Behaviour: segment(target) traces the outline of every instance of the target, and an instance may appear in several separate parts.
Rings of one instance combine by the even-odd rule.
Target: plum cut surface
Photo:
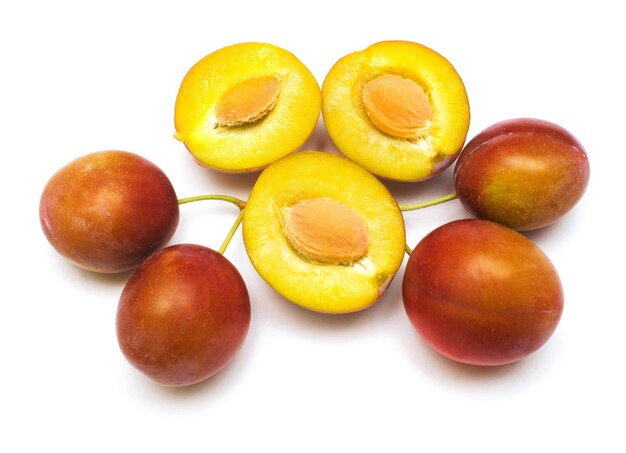
[[[305,65],[289,51],[270,44],[250,42],[231,45],[214,51],[197,62],[183,78],[175,103],[175,137],[181,141],[199,164],[221,171],[235,173],[256,171],[266,167],[270,163],[299,149],[314,130],[321,111],[321,93],[317,81]]]
[[[326,76],[322,88],[322,111],[325,125],[333,141],[342,153],[376,175],[389,179],[403,181],[417,181],[429,178],[441,172],[453,162],[462,148],[469,128],[470,114],[468,97],[462,80],[450,62],[432,49],[417,43],[405,41],[387,41],[374,44],[363,50],[351,53],[337,61]]]
[[[314,151],[298,152],[276,162],[262,172],[252,191],[244,210],[243,235],[246,250],[254,267],[264,280],[285,298],[298,305],[316,311],[328,313],[346,313],[361,310],[375,303],[384,292],[402,262],[405,242],[404,220],[398,206],[386,187],[369,172],[349,160],[332,154]]]

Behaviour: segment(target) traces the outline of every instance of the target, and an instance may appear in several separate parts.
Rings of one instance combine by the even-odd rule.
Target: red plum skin
[[[534,230],[551,224],[571,210],[582,197],[588,185],[590,170],[588,157],[583,147],[575,137],[560,126],[543,120],[521,118],[500,122],[481,132],[466,145],[456,163],[454,174],[455,188],[459,199],[467,211],[482,219],[490,220],[520,231]]]
[[[224,368],[233,358],[244,342],[249,328],[251,313],[249,297],[245,283],[236,268],[220,253],[199,245],[181,244],[168,247],[153,254],[132,274],[121,295],[116,316],[116,329],[119,346],[127,360],[137,369],[158,383],[168,386],[186,386],[206,380]]]
[[[50,244],[62,255],[77,265],[91,271],[106,273],[116,273],[133,269],[154,252],[166,245],[176,230],[179,219],[179,210],[176,193],[167,176],[153,163],[135,154],[123,151],[102,151],[83,156],[73,161],[55,173],[44,188],[40,201],[39,212],[41,227]]]
[[[518,361],[535,351],[547,341],[556,328],[563,310],[563,292],[559,277],[553,265],[542,251],[527,238],[511,229],[492,222],[476,219],[463,219],[446,224],[429,233],[414,249],[407,264],[403,281],[403,302],[408,317],[425,342],[441,354],[456,361],[477,365],[502,365]]]

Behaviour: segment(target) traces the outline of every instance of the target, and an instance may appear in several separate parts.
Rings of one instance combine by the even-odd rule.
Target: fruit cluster
[[[589,179],[589,162],[583,147],[570,133],[555,124],[535,119],[513,119],[491,126],[464,145],[470,122],[469,103],[463,82],[451,64],[435,51],[416,43],[393,41],[378,43],[340,59],[329,72],[321,89],[307,68],[291,53],[272,45],[256,43],[235,44],[210,54],[193,66],[183,80],[175,103],[175,135],[201,165],[228,172],[262,171],[246,202],[226,195],[205,195],[179,200],[167,176],[149,160],[128,152],[106,151],[84,155],[58,171],[44,188],[39,207],[42,229],[55,250],[79,266],[95,272],[134,271],[120,296],[116,321],[120,349],[131,364],[157,382],[175,387],[203,381],[225,367],[243,343],[250,323],[250,301],[244,280],[222,253],[241,222],[246,252],[258,273],[283,297],[308,309],[329,313],[348,313],[367,308],[379,299],[401,266],[405,252],[410,254],[403,279],[403,300],[408,317],[427,344],[449,358],[469,364],[500,365],[519,360],[542,346],[555,330],[563,309],[563,290],[557,273],[547,256],[520,232],[548,226],[569,211],[583,195]],[[219,252],[192,243],[166,247],[178,224],[180,204],[203,199],[219,199],[235,204],[241,212]],[[475,218],[453,221],[432,231],[412,250],[406,245],[403,213],[457,198]],[[427,203],[400,206],[377,177],[403,181],[420,181],[439,173],[455,161],[455,193]],[[313,131],[321,111],[331,139],[347,158],[312,150],[295,153]]]

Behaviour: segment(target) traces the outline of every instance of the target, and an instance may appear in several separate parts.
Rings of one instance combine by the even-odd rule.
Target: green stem
[[[219,249],[219,253],[223,255],[243,219],[243,209],[245,208],[246,202],[237,198],[225,195],[203,195],[199,196],[196,196],[178,199],[179,205],[197,201],[210,200],[219,200],[231,203],[238,207],[240,211],[238,216],[235,222],[231,228],[227,236]]]
[[[192,202],[206,200],[219,200],[228,202],[233,204],[241,210],[246,206],[246,202],[240,199],[233,197],[225,195],[202,195],[198,196],[183,198],[178,200],[179,205]]]
[[[243,210],[242,208],[235,222],[231,228],[228,234],[219,250],[219,253],[223,255],[231,240],[237,230],[243,219]]]
[[[405,244],[405,251],[409,257],[410,257],[412,253],[412,249],[407,245],[409,244]]]
[[[402,204],[399,205],[401,211],[408,211],[421,209],[443,203],[457,198],[458,197],[456,193],[452,193],[445,196],[432,200],[425,202],[404,205]]]

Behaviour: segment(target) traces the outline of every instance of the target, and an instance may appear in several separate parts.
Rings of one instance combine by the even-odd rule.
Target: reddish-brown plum
[[[181,386],[193,384],[204,380],[215,374],[228,364],[240,348],[247,334],[250,321],[250,306],[248,293],[244,281],[235,267],[220,253],[199,245],[183,244],[168,247],[152,255],[132,274],[123,291],[118,306],[116,321],[117,336],[120,348],[127,359],[133,366],[158,383],[170,386]]]
[[[520,231],[532,230],[549,225],[567,213],[582,197],[587,187],[590,173],[588,157],[583,147],[574,136],[558,125],[546,121],[525,118],[508,120],[498,123],[481,132],[466,145],[456,164],[454,175],[456,191],[461,202],[468,211],[480,218],[490,220]]]
[[[536,350],[546,342],[557,326],[563,309],[563,292],[557,272],[545,254],[527,238],[511,229],[492,222],[476,219],[464,219],[445,224],[428,234],[413,250],[406,267],[403,283],[403,300],[408,317],[427,344],[446,357],[464,363],[479,365],[500,365],[515,362]]]
[[[58,252],[79,266],[92,271],[107,273],[121,272],[135,268],[152,253],[166,244],[175,232],[179,219],[179,209],[176,194],[168,178],[155,164],[135,154],[122,151],[103,151],[86,155],[73,161],[54,174],[45,187],[40,200],[39,214],[42,228],[48,240]]]

